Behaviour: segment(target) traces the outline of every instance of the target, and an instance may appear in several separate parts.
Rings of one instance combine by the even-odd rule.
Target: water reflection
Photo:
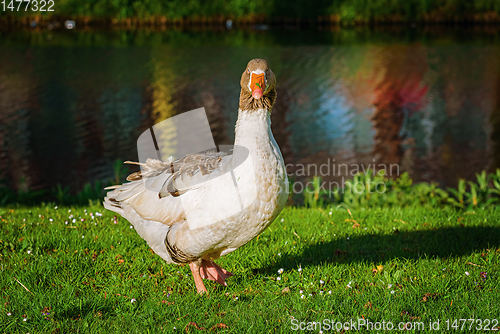
[[[124,34],[116,32],[54,32],[49,42],[43,33],[0,34],[0,119],[1,125],[0,177],[12,188],[50,189],[59,184],[81,189],[84,183],[113,178],[112,162],[116,159],[137,160],[136,141],[139,134],[154,124],[176,114],[205,106],[215,142],[220,145],[233,143],[238,104],[240,75],[248,60],[257,57],[267,58],[278,78],[278,99],[272,115],[273,131],[292,174],[303,164],[360,164],[365,168],[374,164],[393,165],[393,173],[408,171],[416,181],[435,181],[445,185],[454,185],[459,177],[472,178],[475,172],[500,165],[499,45],[497,40],[482,33],[468,33],[464,39],[456,38],[457,31],[441,32],[431,39],[426,32],[404,31],[378,34],[372,31],[272,31],[252,33],[233,29],[229,32],[131,32]],[[174,139],[177,129],[171,128],[162,139],[166,144]],[[326,179],[335,180],[355,170],[351,168],[346,172],[326,175]]]
[[[422,82],[428,68],[425,49],[419,44],[405,46],[401,45],[381,47],[373,53],[376,63],[374,67],[375,72],[373,76],[374,87],[373,92],[374,96],[373,101],[374,110],[372,118],[375,131],[373,152],[375,160],[382,161],[390,166],[389,174],[393,175],[397,173],[398,166],[402,165],[403,153],[402,142],[403,138],[402,129],[405,114],[409,118],[415,113],[421,111],[425,106],[425,98],[429,87]],[[411,156],[410,161],[404,169],[411,172]]]

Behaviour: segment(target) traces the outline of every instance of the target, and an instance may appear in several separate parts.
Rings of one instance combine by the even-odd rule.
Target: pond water
[[[484,169],[493,170],[500,165],[500,36],[491,26],[466,29],[406,27],[378,29],[322,29],[303,30],[254,28],[256,29],[221,31],[167,30],[107,31],[77,30],[0,32],[0,178],[11,188],[52,189],[58,184],[80,190],[86,182],[105,181],[113,178],[113,163],[116,159],[137,161],[136,141],[141,133],[157,122],[183,112],[202,107],[206,110],[216,144],[232,144],[237,115],[240,76],[251,58],[266,58],[276,75],[278,98],[272,114],[272,129],[288,166],[288,172],[309,179],[316,173],[327,179],[337,179],[376,164],[378,169],[388,166],[393,175],[407,171],[415,181],[436,182],[443,186],[455,186],[459,178],[473,178],[475,173]],[[323,163],[331,167],[319,170]]]

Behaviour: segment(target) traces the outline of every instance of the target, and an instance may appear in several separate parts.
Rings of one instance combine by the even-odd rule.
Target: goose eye
[[[247,72],[250,73],[250,71],[251,70],[247,69]]]

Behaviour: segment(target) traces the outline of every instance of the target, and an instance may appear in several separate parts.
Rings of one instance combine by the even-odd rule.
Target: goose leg
[[[189,263],[189,264],[195,283],[198,293],[205,293],[208,291],[207,290],[203,283],[202,278],[200,275],[200,265],[199,265],[195,262],[194,262]]]
[[[210,260],[203,259],[201,263],[200,270],[201,278],[208,279],[215,281],[223,286],[227,286],[225,279],[228,277],[233,276],[234,274],[222,268]]]

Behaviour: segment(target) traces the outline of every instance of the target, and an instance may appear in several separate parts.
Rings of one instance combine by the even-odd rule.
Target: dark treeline
[[[0,20],[4,22],[19,23],[29,23],[33,21],[45,21],[55,19],[73,19],[83,23],[142,24],[165,24],[169,23],[186,24],[213,24],[224,23],[230,19],[237,23],[293,23],[310,22],[345,25],[394,22],[500,22],[500,0],[373,0],[320,0],[316,1],[296,0],[283,1],[273,0],[239,0],[235,1],[221,0],[206,1],[194,0],[171,0],[167,1],[155,0],[89,0],[85,1],[73,0],[55,1],[51,12],[34,11],[29,7],[27,11],[23,4],[18,12],[16,1],[10,4],[10,0],[5,0],[5,8],[0,8]]]

